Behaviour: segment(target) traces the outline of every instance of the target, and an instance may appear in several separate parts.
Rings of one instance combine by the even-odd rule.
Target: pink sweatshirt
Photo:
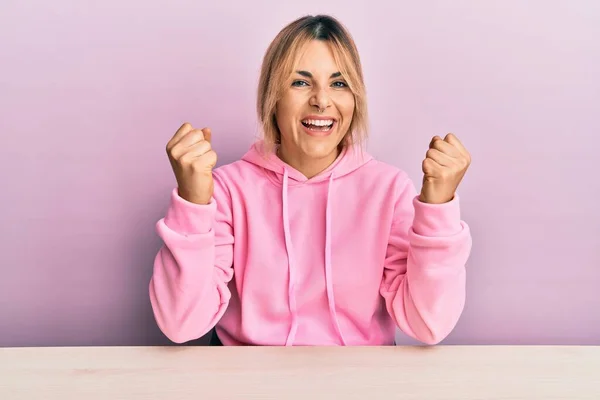
[[[393,345],[396,325],[406,334],[426,344],[436,344],[446,337],[455,326],[462,312],[465,300],[465,265],[470,253],[472,242],[468,226],[461,221],[458,195],[449,203],[436,205],[420,203],[414,186],[406,173],[353,149],[345,150],[329,168],[314,178],[308,179],[275,156],[265,156],[260,153],[258,141],[240,161],[214,169],[215,191],[210,205],[198,205],[185,201],[173,189],[167,214],[157,224],[157,231],[164,244],[157,255],[149,288],[150,299],[158,326],[171,341],[181,343],[203,336],[214,327],[223,345]]]

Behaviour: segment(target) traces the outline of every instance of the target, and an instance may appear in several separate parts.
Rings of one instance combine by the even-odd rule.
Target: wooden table
[[[0,349],[0,400],[53,400],[166,399],[170,400],[205,399],[304,399],[361,399],[455,399],[460,400],[531,399],[600,400],[600,347],[592,346],[440,346],[430,347],[239,347],[96,347],[8,348]]]

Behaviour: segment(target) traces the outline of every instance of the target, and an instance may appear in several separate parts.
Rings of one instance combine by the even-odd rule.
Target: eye
[[[307,85],[309,84],[305,81],[301,80],[296,80],[292,82],[292,86],[297,87],[302,87]]]
[[[343,81],[337,81],[332,84],[332,85],[337,88],[344,88],[348,87],[347,83]]]

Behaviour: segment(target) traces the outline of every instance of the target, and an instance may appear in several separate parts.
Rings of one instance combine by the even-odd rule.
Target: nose
[[[328,93],[326,89],[324,88],[319,88],[321,89],[316,89],[316,90],[310,99],[310,105],[313,106],[317,107],[322,110],[323,110],[330,106],[330,98]]]

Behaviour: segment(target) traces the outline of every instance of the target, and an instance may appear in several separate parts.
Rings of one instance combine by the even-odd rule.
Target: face
[[[288,157],[298,160],[319,159],[336,158],[338,153],[338,146],[347,132],[351,123],[354,111],[355,101],[354,96],[344,78],[340,73],[329,45],[325,41],[313,40],[307,46],[300,59],[282,98],[278,101],[276,109],[276,119],[281,135],[281,147]]]

